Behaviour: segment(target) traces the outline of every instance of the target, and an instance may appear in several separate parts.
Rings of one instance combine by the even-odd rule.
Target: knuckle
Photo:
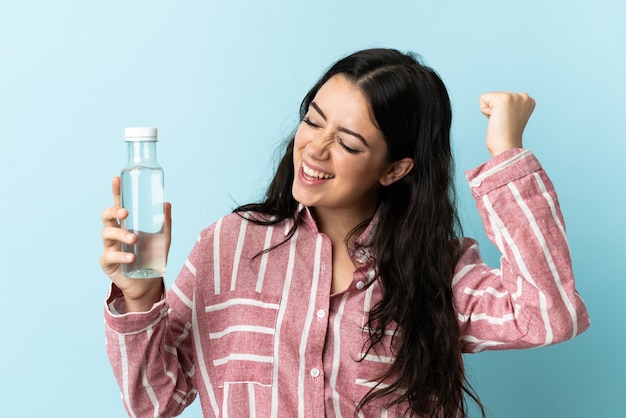
[[[101,234],[102,238],[109,239],[112,237],[112,231],[111,231],[113,228],[109,226],[106,226],[102,229]]]
[[[109,219],[109,208],[102,210],[100,214],[101,219],[104,223],[107,219]]]

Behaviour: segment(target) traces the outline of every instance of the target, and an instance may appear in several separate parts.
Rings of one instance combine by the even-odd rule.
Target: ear
[[[399,180],[403,177],[410,172],[414,165],[414,160],[408,157],[393,162],[388,165],[385,171],[383,171],[382,175],[379,180],[380,184],[384,186],[388,186]]]

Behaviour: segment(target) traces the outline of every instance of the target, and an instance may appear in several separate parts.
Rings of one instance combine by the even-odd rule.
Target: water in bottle
[[[164,221],[164,180],[163,171],[156,159],[156,152],[157,132],[155,128],[127,128],[125,132],[125,138],[128,148],[128,163],[121,173],[121,205],[129,211],[128,217],[122,222],[122,228],[137,235],[138,240],[133,244],[122,244],[122,251],[134,253],[136,258],[133,263],[123,265],[123,273],[127,278],[140,279],[162,277],[165,273],[167,249]]]

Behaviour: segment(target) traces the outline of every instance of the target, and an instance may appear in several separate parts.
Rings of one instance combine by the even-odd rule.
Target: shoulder
[[[481,262],[481,255],[478,241],[472,238],[468,237],[463,237],[458,240],[459,255],[455,271],[457,271],[461,269],[465,266],[469,264],[473,264]]]
[[[226,237],[236,237],[243,233],[247,235],[256,234],[264,234],[270,228],[275,229],[279,228],[284,229],[291,220],[283,220],[272,225],[272,216],[264,213],[245,211],[247,212],[236,212],[228,214],[219,219],[214,223],[201,231],[200,239],[205,240],[209,238],[217,236]]]

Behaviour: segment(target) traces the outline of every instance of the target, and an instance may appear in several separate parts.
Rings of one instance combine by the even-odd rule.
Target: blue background
[[[624,373],[626,366],[624,251],[625,153],[626,2],[618,1],[395,1],[237,2],[183,1],[50,1],[0,0],[0,414],[4,417],[119,417],[126,416],[104,350],[102,310],[109,280],[100,270],[100,211],[111,204],[110,179],[125,165],[124,127],[155,126],[159,129],[159,159],[166,171],[166,198],[173,203],[174,233],[167,283],[172,283],[199,231],[238,204],[259,198],[273,171],[276,146],[296,126],[299,100],[332,61],[356,49],[384,46],[419,52],[440,74],[449,88],[455,113],[453,135],[458,171],[459,204],[466,234],[480,239],[487,262],[497,265],[499,255],[486,240],[461,173],[489,158],[483,142],[486,123],[478,108],[478,94],[493,90],[528,91],[538,102],[525,136],[525,145],[538,155],[557,187],[568,230],[578,286],[592,316],[592,328],[577,339],[557,346],[527,351],[489,352],[466,357],[469,376],[492,417],[626,417]],[[198,402],[182,416],[200,417]]]

